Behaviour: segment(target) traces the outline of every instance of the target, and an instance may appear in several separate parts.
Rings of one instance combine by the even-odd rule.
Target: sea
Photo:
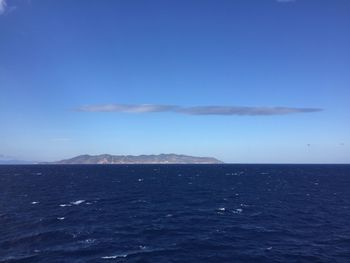
[[[0,262],[193,262],[333,262],[350,262],[350,165],[275,165],[212,164],[208,165],[16,165],[0,165]]]

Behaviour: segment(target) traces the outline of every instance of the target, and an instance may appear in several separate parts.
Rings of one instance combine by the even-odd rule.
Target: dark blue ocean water
[[[113,165],[31,166],[0,166],[0,262],[350,262],[350,165],[133,165],[123,166]]]

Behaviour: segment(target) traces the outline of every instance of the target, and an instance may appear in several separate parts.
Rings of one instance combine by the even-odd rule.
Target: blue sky
[[[226,162],[253,163],[350,163],[350,2],[346,0],[269,0],[175,1],[50,0],[0,0],[0,154],[24,160],[50,161],[87,153],[136,154],[179,153],[204,156],[214,156]]]

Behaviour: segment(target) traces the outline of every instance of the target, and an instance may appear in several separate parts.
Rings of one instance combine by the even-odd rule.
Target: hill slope
[[[132,156],[134,155],[115,155],[104,154],[100,155],[82,155],[67,159],[55,162],[52,164],[218,164],[223,162],[215,158],[211,157],[199,157],[183,155],[173,154],[146,155]]]

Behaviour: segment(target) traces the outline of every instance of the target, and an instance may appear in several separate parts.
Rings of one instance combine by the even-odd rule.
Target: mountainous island
[[[199,157],[183,155],[173,154],[146,155],[140,155],[136,156],[130,155],[117,155],[104,154],[100,155],[82,155],[74,157],[70,159],[65,159],[60,161],[54,162],[49,163],[52,164],[217,164],[224,163],[219,160],[215,158],[211,157]]]

